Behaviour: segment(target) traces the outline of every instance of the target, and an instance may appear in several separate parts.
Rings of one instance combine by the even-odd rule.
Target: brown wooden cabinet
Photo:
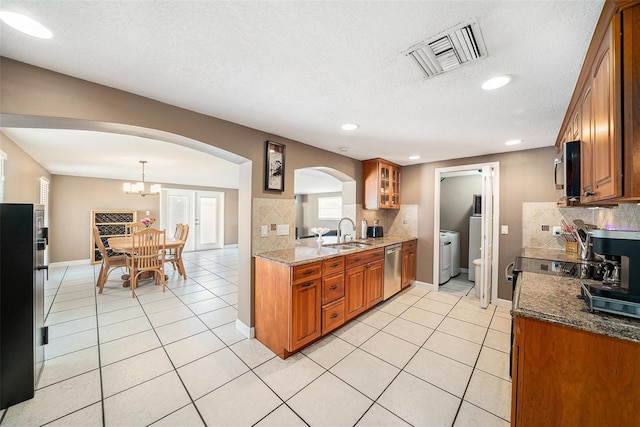
[[[319,310],[321,298],[320,278],[312,280],[308,280],[295,284],[291,288],[291,311],[289,315],[290,329],[290,340],[288,348],[289,351],[294,351],[313,341],[321,335],[321,318]]]
[[[519,427],[534,426],[626,426],[638,425],[638,410],[640,399],[640,343],[610,337],[539,320],[517,316],[514,320],[514,330],[511,425]]]
[[[589,204],[613,203],[640,200],[640,5],[637,1],[613,1],[605,3],[563,124],[556,145],[571,140],[581,140],[581,173],[582,203]]]
[[[413,241],[404,242],[402,246],[402,288],[406,287],[416,280],[417,260],[417,240],[411,240]]]
[[[346,256],[345,287],[345,318],[348,320],[358,315],[382,300],[383,296],[384,264],[384,249],[380,248]]]
[[[384,264],[384,248],[378,248],[292,267],[256,256],[254,269],[255,295],[255,337],[280,357],[285,358],[324,335],[341,326],[348,320],[367,310],[382,300],[383,296]]]
[[[321,336],[321,280],[322,262],[317,262],[291,268],[285,265],[267,261],[256,257],[255,264],[255,337],[281,357],[285,358],[302,347],[310,343]]]
[[[383,159],[377,158],[363,161],[363,181],[364,185],[363,192],[363,207],[366,209],[400,209],[400,184],[401,166],[387,161]]]

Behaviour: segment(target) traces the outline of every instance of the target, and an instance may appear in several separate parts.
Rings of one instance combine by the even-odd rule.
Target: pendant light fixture
[[[141,160],[138,162],[142,164],[142,182],[136,182],[135,184],[129,183],[123,183],[123,189],[126,194],[136,194],[144,197],[148,195],[158,195],[161,190],[161,184],[151,184],[149,193],[145,191],[145,178],[144,169],[147,162],[146,160]]]

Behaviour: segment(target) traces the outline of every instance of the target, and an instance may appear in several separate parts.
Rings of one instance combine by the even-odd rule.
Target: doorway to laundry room
[[[499,191],[499,162],[492,163],[466,165],[435,169],[434,208],[434,250],[433,283],[453,291],[477,297],[480,301],[480,306],[486,308],[492,300],[497,300],[497,274],[492,273],[497,271],[498,249],[497,243]]]

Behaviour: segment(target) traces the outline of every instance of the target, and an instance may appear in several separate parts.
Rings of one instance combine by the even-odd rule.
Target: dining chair
[[[134,223],[129,223],[125,225],[125,233],[127,236],[131,236],[134,232],[142,230],[146,228],[143,223],[136,222],[132,222]]]
[[[166,231],[148,228],[132,233],[132,249],[130,253],[126,254],[126,262],[129,269],[132,298],[135,297],[135,289],[139,280],[141,275],[145,273],[153,273],[156,284],[162,283],[162,291],[165,292],[165,275],[164,271],[165,257],[165,253]]]
[[[127,267],[126,259],[124,255],[117,255],[109,256],[107,251],[101,238],[99,230],[97,226],[93,226],[93,236],[102,258],[102,263],[96,285],[99,289],[99,294],[102,294],[104,286],[111,271],[117,268]]]
[[[182,255],[185,244],[188,237],[189,231],[189,226],[186,224],[181,224],[180,234],[174,238],[184,241],[178,248],[167,254],[166,262],[172,264],[174,271],[177,268],[179,274],[186,280],[187,278],[186,271],[183,264]]]

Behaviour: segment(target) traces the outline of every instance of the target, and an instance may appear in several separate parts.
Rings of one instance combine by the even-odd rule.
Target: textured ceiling
[[[1,9],[25,13],[47,26],[55,34],[52,40],[31,39],[2,24],[0,28],[0,53],[7,57],[141,95],[336,152],[341,145],[350,147],[346,155],[358,159],[381,156],[402,165],[554,145],[602,5],[603,0],[553,1],[82,1],[2,1]],[[424,79],[414,64],[401,53],[409,47],[475,16],[479,23],[489,56],[432,79]],[[504,88],[485,93],[479,86],[486,78],[505,73],[513,76],[513,82]],[[340,129],[341,123],[358,122],[361,127],[351,133]],[[505,147],[504,141],[516,138],[526,141],[519,146]],[[420,161],[409,161],[409,155],[421,155]]]

